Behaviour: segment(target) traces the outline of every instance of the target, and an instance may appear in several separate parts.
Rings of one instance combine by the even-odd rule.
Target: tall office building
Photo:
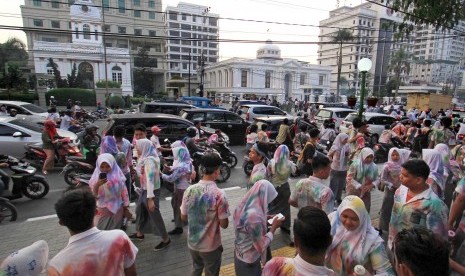
[[[99,41],[109,48],[127,49],[131,57],[129,67],[131,71],[139,68],[143,68],[150,72],[153,79],[153,91],[146,91],[146,93],[165,91],[165,57],[163,43],[164,25],[161,0],[68,0],[66,4],[59,0],[44,1],[40,0],[25,0],[25,4],[21,6],[21,10],[27,39],[28,50],[34,49],[36,43],[44,42],[57,43],[73,43],[73,35],[79,34],[84,35],[88,33],[96,37],[95,41]],[[101,18],[93,18],[84,29],[84,22],[79,22],[71,18],[70,8],[73,4],[81,6],[81,11],[85,13],[85,9],[90,10],[97,8],[101,10]],[[70,67],[77,58],[71,50],[67,55],[59,58],[63,65]],[[103,56],[105,51],[86,45],[86,50],[92,52],[96,56]],[[112,67],[106,65],[108,79],[113,80]],[[148,50],[144,58],[138,58],[139,51],[143,48]],[[34,68],[33,64],[35,53],[30,50],[30,67]],[[93,68],[94,82],[99,79],[97,68]],[[71,68],[58,68],[68,72]],[[77,50],[75,55],[80,55]],[[89,67],[86,66],[88,72]]]
[[[399,42],[394,40],[392,28],[390,24],[402,21],[402,16],[385,7],[369,3],[365,3],[354,7],[348,7],[346,6],[330,11],[329,18],[324,20],[320,21],[320,44],[318,50],[318,63],[322,65],[329,66],[333,68],[331,76],[331,91],[335,92],[337,88],[337,74],[339,50],[339,44],[331,42],[339,29],[348,29],[352,34],[355,40],[343,44],[342,49],[342,59],[341,76],[347,81],[343,87],[360,92],[360,75],[357,68],[358,61],[363,58],[368,58],[372,60],[373,65],[367,76],[367,87],[370,93],[377,96],[383,90],[385,85],[392,73],[389,67],[390,58],[393,52],[397,51],[400,47],[404,47],[405,51],[411,52],[412,48],[409,44],[409,38]],[[404,72],[400,75],[404,82],[408,82],[408,75]]]
[[[219,35],[218,14],[210,13],[209,7],[180,2],[176,7],[168,6],[165,11],[166,15],[165,19],[166,33],[166,57],[168,61],[167,76],[167,84],[169,89],[170,83],[180,82],[184,83],[184,91],[178,91],[179,95],[195,95],[195,91],[199,88],[201,82],[200,75],[202,68],[202,57],[205,65],[217,62],[219,55],[219,50],[218,39]],[[171,88],[176,89],[176,87]]]

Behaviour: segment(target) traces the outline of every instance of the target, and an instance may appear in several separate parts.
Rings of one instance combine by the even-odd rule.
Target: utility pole
[[[103,23],[102,30],[102,39],[104,56],[104,60],[105,80],[105,86],[106,92],[105,96],[106,100],[109,95],[108,86],[108,76],[107,63],[106,44],[106,39],[105,20],[105,5],[103,1],[102,2],[102,19]]]
[[[201,45],[201,55],[199,63],[200,69],[200,76],[199,95],[200,97],[204,97],[204,68],[205,64],[204,49],[204,45],[203,36],[202,34]],[[205,32],[205,27],[207,16],[210,10],[210,7],[208,7],[202,12],[203,20],[202,28],[202,32]]]
[[[189,56],[188,73],[188,96],[191,96],[191,48],[189,51]]]

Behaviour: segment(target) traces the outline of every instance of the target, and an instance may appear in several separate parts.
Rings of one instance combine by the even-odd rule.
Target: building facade
[[[53,55],[54,60],[60,67],[61,73],[70,71],[60,66],[68,68],[77,60],[83,60],[92,65],[94,73],[94,83],[105,74],[103,63],[94,63],[98,56],[104,59],[103,44],[107,54],[107,72],[108,80],[112,80],[115,72],[117,81],[120,75],[113,70],[129,68],[129,76],[136,70],[143,68],[151,72],[153,79],[153,90],[146,93],[165,91],[165,60],[163,35],[164,31],[163,14],[160,0],[80,0],[58,1],[26,0],[21,8],[28,49],[34,49],[29,55],[31,68],[36,68],[34,64],[35,60],[43,58],[42,51],[52,47]],[[68,51],[68,46],[62,49],[52,45],[77,44],[87,43],[88,49],[74,55]],[[123,65],[119,59],[128,52],[130,59]],[[79,17],[77,13],[70,12],[73,5],[83,16]],[[144,58],[140,58],[139,54],[142,49],[146,50]],[[89,30],[92,39],[83,39]],[[90,30],[84,28],[85,20],[90,20],[88,23]],[[100,11],[100,18],[93,14],[96,9]],[[108,63],[108,58],[115,58],[113,65]],[[87,6],[87,13],[82,10],[83,6]],[[134,84],[129,80],[132,91]],[[84,57],[86,51],[91,53]],[[81,67],[88,70],[89,66]],[[44,68],[41,64],[38,68]],[[70,47],[75,50],[76,46]],[[80,37],[76,37],[76,32]],[[98,48],[101,43],[102,47]]]
[[[267,44],[261,47],[257,51],[257,59],[252,59],[234,58],[225,60],[206,66],[204,75],[205,81],[205,89],[209,97],[215,97],[227,102],[229,102],[236,97],[243,98],[264,98],[275,99],[281,102],[286,99],[295,99],[312,101],[317,102],[320,95],[329,95],[331,68],[326,66],[316,65],[294,59],[281,58],[281,51],[278,46],[273,45],[271,41],[267,41]]]

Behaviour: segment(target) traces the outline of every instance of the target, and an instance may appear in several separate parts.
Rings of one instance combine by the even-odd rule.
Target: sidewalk
[[[175,275],[184,276],[189,274],[192,264],[187,245],[187,228],[183,228],[186,229],[182,235],[171,237],[172,241],[171,245],[165,250],[157,252],[152,251],[153,248],[161,239],[150,234],[146,236],[144,241],[134,241],[135,245],[139,248],[136,263],[138,275]],[[41,239],[47,241],[50,249],[49,256],[50,259],[66,246],[69,238],[69,234],[65,227],[60,226],[56,217],[35,221],[28,221],[6,225],[0,225],[0,262],[9,254],[18,249],[28,246],[34,242]],[[232,219],[231,215],[229,227],[225,230],[221,229],[222,242],[224,250],[222,257],[222,275],[234,275],[234,232]],[[272,250],[280,249],[276,254],[289,256],[293,255],[293,250],[287,247],[289,241],[278,230],[271,245]],[[230,204],[231,214],[247,191],[238,187],[224,189]],[[172,209],[169,200],[161,200],[160,206],[167,230],[169,231],[174,228],[174,224],[171,220],[173,216]],[[382,194],[378,191],[373,191],[372,198],[372,215],[373,225],[377,226],[378,213],[382,202]],[[135,224],[130,224],[127,234],[135,232]],[[297,209],[291,207],[292,221],[297,213]],[[293,188],[298,179],[291,179],[291,190]]]

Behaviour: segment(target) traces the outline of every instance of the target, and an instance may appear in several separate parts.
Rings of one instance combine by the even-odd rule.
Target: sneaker
[[[165,243],[164,241],[163,243],[163,241],[156,246],[155,246],[153,250],[155,251],[159,251],[165,249],[171,242],[171,240],[167,240],[169,241]]]
[[[144,235],[140,236],[137,235],[137,233],[132,233],[134,234],[129,235],[129,238],[133,240],[137,240],[141,241],[144,240]]]
[[[183,233],[183,229],[181,228],[176,228],[173,230],[168,232],[169,235],[178,235]]]

